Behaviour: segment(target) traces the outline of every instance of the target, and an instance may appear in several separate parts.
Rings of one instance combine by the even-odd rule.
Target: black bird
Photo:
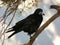
[[[11,34],[8,38],[9,38],[15,34],[20,32],[23,31],[27,33],[28,33],[28,35],[32,36],[30,35],[36,32],[36,31],[39,27],[43,20],[43,16],[41,16],[45,14],[43,14],[43,10],[39,8],[37,9],[36,9],[34,13],[30,15],[26,18],[16,23],[15,26],[14,26],[7,31],[6,33],[14,31],[15,32]]]

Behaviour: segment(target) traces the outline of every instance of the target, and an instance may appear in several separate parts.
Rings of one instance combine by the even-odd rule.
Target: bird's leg
[[[28,34],[30,38],[31,40],[31,34]]]
[[[32,37],[29,33],[30,39],[32,38]]]

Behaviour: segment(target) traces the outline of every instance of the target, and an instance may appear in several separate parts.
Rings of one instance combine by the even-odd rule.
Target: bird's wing
[[[24,19],[18,22],[17,22],[15,26],[19,26],[19,25],[23,26],[23,25],[31,20],[32,17],[33,19],[33,15],[31,13],[31,15]]]
[[[26,28],[33,24],[35,21],[35,20],[33,15],[28,16],[27,18],[25,18],[23,22],[24,22],[23,27],[21,28]]]
[[[22,27],[24,23],[24,19],[20,21],[15,24],[16,25],[11,28],[17,28],[18,29]]]

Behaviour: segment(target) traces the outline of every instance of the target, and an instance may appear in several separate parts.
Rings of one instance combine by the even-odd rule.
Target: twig
[[[9,10],[6,10],[6,12],[5,12],[5,17],[3,18],[4,21],[2,22],[5,23],[6,20],[8,16],[11,15],[12,13],[14,13],[13,15],[14,15],[18,7],[18,3],[15,4],[15,7],[13,9],[12,8],[10,9],[10,13]],[[11,21],[9,23],[8,26],[6,28],[3,33],[1,34],[1,36],[4,34],[5,31],[5,32],[9,25],[10,25]],[[9,6],[8,6],[9,7]],[[12,10],[11,9],[12,9]],[[9,12],[9,13],[8,12]],[[8,13],[8,14],[7,13]]]
[[[3,42],[2,40],[2,45],[4,45],[5,38],[5,34],[4,33]]]
[[[13,16],[11,20],[7,26],[2,34],[3,35],[4,34],[2,45],[4,44],[5,36],[5,32],[8,27],[11,23],[15,15],[16,11],[15,10]]]

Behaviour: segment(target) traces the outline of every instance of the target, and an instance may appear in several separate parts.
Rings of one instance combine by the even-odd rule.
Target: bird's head
[[[42,15],[46,15],[44,14],[42,9],[38,8],[39,9],[36,9],[34,13],[37,14]]]

